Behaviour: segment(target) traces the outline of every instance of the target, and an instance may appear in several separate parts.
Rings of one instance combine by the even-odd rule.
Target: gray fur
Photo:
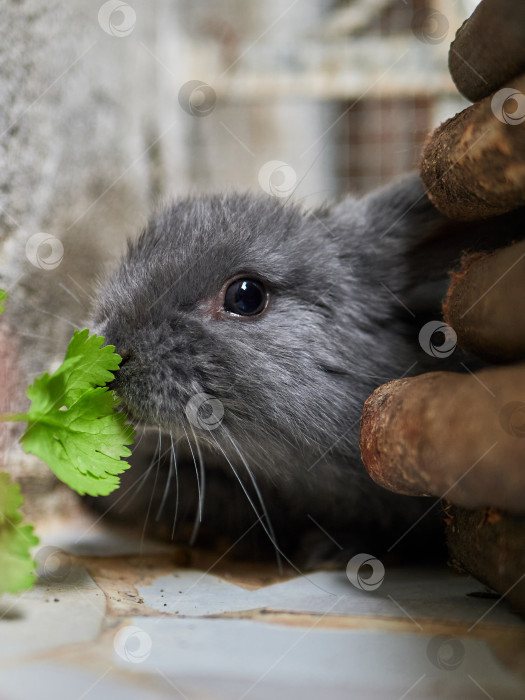
[[[179,446],[180,521],[194,519],[196,474],[181,426],[192,436],[184,408],[193,395],[204,392],[218,398],[224,406],[224,420],[215,431],[193,429],[204,449],[208,482],[205,494],[203,527],[212,533],[239,536],[257,519],[216,443],[227,453],[261,514],[261,507],[246,469],[229,436],[235,441],[256,479],[280,543],[293,553],[318,522],[350,552],[377,543],[387,549],[432,502],[396,496],[376,486],[365,473],[358,448],[359,420],[364,400],[377,386],[389,380],[426,367],[416,332],[406,323],[411,317],[396,300],[419,280],[447,268],[443,256],[433,256],[425,269],[414,252],[421,240],[430,239],[448,222],[431,207],[416,176],[359,200],[350,199],[311,213],[272,198],[247,194],[230,194],[182,199],[159,211],[101,290],[94,326],[118,352],[132,355],[119,371],[115,386],[131,416],[142,423],[161,427],[164,435],[171,431]],[[272,295],[271,308],[261,319],[246,323],[235,319],[205,319],[198,304],[238,273],[252,273],[268,282]],[[128,510],[128,518],[143,520],[150,497],[157,507],[170,469],[165,463],[158,484],[151,474],[140,487],[141,495]],[[130,485],[150,463],[137,457],[127,477]],[[172,479],[167,500],[168,519],[174,518],[175,491]],[[417,532],[426,533],[426,518]],[[432,368],[443,369],[438,359]]]

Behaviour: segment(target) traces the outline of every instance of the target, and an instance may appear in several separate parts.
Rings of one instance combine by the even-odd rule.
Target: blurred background
[[[73,329],[87,325],[96,281],[118,257],[127,238],[137,236],[152,209],[171,197],[234,188],[247,188],[300,202],[308,208],[326,200],[369,191],[416,167],[424,138],[435,126],[467,105],[454,88],[447,69],[447,52],[455,31],[477,5],[473,0],[217,0],[199,3],[188,0],[111,0],[104,2],[19,0],[0,0],[0,286],[9,291],[8,311],[2,323],[1,411],[21,411],[27,381],[61,358]]]

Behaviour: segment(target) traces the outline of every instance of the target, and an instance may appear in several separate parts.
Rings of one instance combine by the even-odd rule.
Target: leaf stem
[[[0,421],[7,422],[27,422],[31,419],[28,414],[15,413],[13,414],[0,414]]]

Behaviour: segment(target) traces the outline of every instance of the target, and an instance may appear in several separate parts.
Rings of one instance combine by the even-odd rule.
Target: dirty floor
[[[19,596],[4,596],[0,602],[0,700],[91,700],[137,700],[169,698],[226,700],[348,698],[380,700],[411,700],[417,698],[516,699],[525,697],[525,626],[502,599],[487,596],[479,582],[444,568],[373,569],[369,579],[333,570],[301,576],[294,573],[280,576],[274,567],[242,564],[204,552],[193,553],[135,539],[94,525],[76,522],[49,525],[37,556],[41,578],[34,589]]]

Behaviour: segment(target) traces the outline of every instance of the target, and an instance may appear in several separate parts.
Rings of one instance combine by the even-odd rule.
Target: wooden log
[[[433,372],[415,377],[391,381],[375,390],[365,403],[362,416],[360,442],[362,459],[371,477],[379,484],[395,492],[409,495],[445,497],[453,503],[472,509],[493,505],[517,514],[525,512],[525,364],[483,370],[475,375],[446,372]]]
[[[479,100],[494,92],[514,77],[525,70],[525,3],[514,0],[483,0],[459,29],[449,51],[449,70],[458,89],[464,96],[474,102]]]
[[[503,596],[520,612],[525,613],[525,518],[509,515],[495,508],[489,508],[473,511],[449,505],[446,508],[446,534],[452,565],[471,574]]]
[[[429,197],[438,210],[450,218],[460,220],[474,220],[494,216],[514,209],[525,204],[525,75],[523,74],[506,88],[513,90],[514,98],[508,93],[500,93],[486,98],[464,110],[438,127],[428,139],[423,150],[420,172]],[[523,122],[517,117],[522,114]]]
[[[462,262],[461,270],[452,274],[452,279],[443,308],[446,323],[455,330],[459,346],[485,360],[492,362],[525,360],[525,241],[521,243],[498,250],[489,255],[479,254],[466,257]]]

